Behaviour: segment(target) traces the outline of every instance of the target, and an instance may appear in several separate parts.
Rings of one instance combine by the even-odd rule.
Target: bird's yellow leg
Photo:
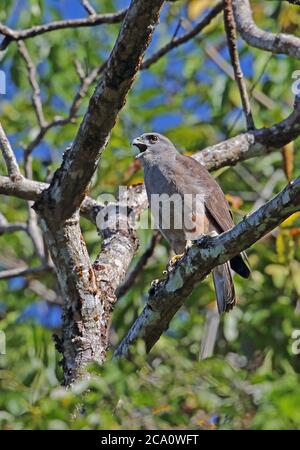
[[[176,265],[176,263],[186,254],[184,253],[180,254],[177,254],[173,256],[170,260],[169,264],[172,266]]]

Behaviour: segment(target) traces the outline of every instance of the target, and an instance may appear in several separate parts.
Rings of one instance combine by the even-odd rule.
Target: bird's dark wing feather
[[[189,174],[191,179],[187,187],[190,192],[201,191],[202,189],[205,193],[205,204],[206,212],[219,233],[226,231],[233,227],[234,225],[228,203],[221,189],[218,184],[205,167],[191,157],[181,155],[177,155],[177,160],[179,164],[184,170],[183,174],[185,182],[187,178],[187,174]]]
[[[177,155],[177,168],[179,179],[185,180],[181,187],[180,191],[184,192],[184,188],[187,193],[198,193],[202,191],[205,193],[205,210],[210,223],[210,231],[214,230],[221,233],[230,229],[234,226],[232,215],[227,201],[221,188],[205,167],[192,158],[181,155]],[[231,268],[241,276],[247,279],[250,275],[250,272],[248,260],[246,253],[244,252],[232,258],[230,262]]]

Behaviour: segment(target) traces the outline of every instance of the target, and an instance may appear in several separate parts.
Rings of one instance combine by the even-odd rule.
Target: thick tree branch
[[[221,1],[214,6],[205,18],[200,21],[197,25],[188,32],[178,38],[174,38],[168,43],[150,57],[143,62],[140,67],[140,70],[144,70],[149,68],[153,64],[172,50],[187,42],[192,39],[200,33],[205,27],[209,25],[212,20],[222,11],[223,6],[223,2]]]
[[[1,124],[0,122],[0,146],[7,168],[8,174],[12,182],[19,180],[22,178],[18,164],[16,158],[9,141],[5,133]]]
[[[278,54],[285,54],[300,59],[300,39],[292,35],[280,33],[276,34],[262,30],[258,27],[253,20],[252,13],[249,0],[233,0],[233,10],[238,30],[245,41],[251,46]]]
[[[293,213],[300,210],[300,177],[291,183],[279,194],[259,209],[250,215],[245,217],[240,223],[230,230],[216,237],[205,236],[189,248],[187,252],[175,266],[168,265],[166,278],[157,282],[151,287],[145,308],[115,352],[116,356],[127,357],[131,347],[138,338],[142,338],[145,342],[147,352],[149,352],[161,335],[168,327],[171,319],[182,305],[198,283],[204,279],[214,267],[227,261],[234,256],[247,249],[265,235],[272,230]]]
[[[125,102],[127,94],[139,69],[141,60],[151,38],[156,23],[158,19],[163,0],[132,0],[131,4],[126,15],[117,40],[101,76],[95,91],[90,100],[88,109],[85,115],[71,149],[65,154],[61,168],[54,175],[50,188],[44,192],[36,207],[41,214],[50,208],[55,215],[57,221],[63,221],[72,215],[79,207],[84,198],[91,179],[97,167],[101,154],[106,146],[112,129],[115,124],[119,112]]]
[[[71,28],[90,27],[105,24],[109,24],[121,22],[125,16],[127,10],[122,10],[115,13],[101,14],[91,15],[87,17],[79,19],[75,19],[56,21],[41,25],[34,26],[30,28],[22,30],[14,30],[0,23],[0,33],[5,37],[0,46],[0,51],[5,50],[11,41],[15,41],[24,40],[46,33],[61,29]]]
[[[136,185],[125,191],[118,200],[118,204],[109,204],[102,212],[104,218],[108,211],[109,222],[99,227],[103,238],[101,249],[93,265],[96,280],[101,292],[105,293],[105,302],[103,302],[102,324],[108,330],[110,326],[114,306],[117,300],[116,289],[124,279],[128,270],[130,264],[138,248],[138,242],[135,231],[133,227],[134,220],[147,205],[147,199],[143,185]],[[105,345],[108,346],[109,333],[101,337],[106,341]],[[131,217],[131,212],[134,212],[135,217]],[[101,224],[98,216],[97,224]]]

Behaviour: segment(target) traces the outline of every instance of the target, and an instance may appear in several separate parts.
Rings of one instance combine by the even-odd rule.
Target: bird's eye
[[[158,141],[158,137],[155,135],[149,135],[148,138],[149,142],[153,143]]]

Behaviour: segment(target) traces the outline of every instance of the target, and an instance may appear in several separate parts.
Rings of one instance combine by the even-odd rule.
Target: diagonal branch
[[[100,65],[102,66],[92,69],[90,73],[85,76],[81,77],[81,82],[78,90],[75,95],[71,105],[69,109],[68,116],[63,118],[56,118],[50,122],[41,127],[37,134],[25,149],[24,155],[26,159],[31,154],[35,147],[37,147],[44,138],[48,132],[50,130],[57,127],[63,126],[69,123],[75,123],[78,111],[83,99],[86,95],[89,88],[94,82],[103,69],[104,65]]]
[[[234,73],[232,67],[216,48],[210,44],[206,44],[204,48],[205,53],[209,56],[214,63],[219,67],[233,80],[235,79]],[[261,91],[255,88],[257,81],[253,85],[246,79],[246,84],[249,89],[250,95],[262,105],[270,109],[274,109],[277,105],[277,103]]]
[[[88,109],[85,115],[71,149],[65,153],[62,165],[53,178],[50,188],[44,192],[40,200],[36,205],[36,209],[40,212],[48,210],[50,204],[57,221],[63,221],[70,217],[79,207],[84,198],[93,174],[97,168],[100,157],[107,144],[112,129],[116,122],[118,114],[125,102],[127,93],[130,89],[140,65],[141,60],[150,40],[164,0],[132,0],[131,4],[125,18],[117,40],[101,76],[97,86],[90,100]]]
[[[205,236],[189,248],[184,256],[179,260],[175,266],[168,265],[166,278],[155,283],[150,289],[146,306],[125,337],[115,352],[116,356],[128,357],[131,346],[141,337],[144,341],[148,353],[161,335],[168,327],[171,320],[193,290],[195,286],[207,276],[214,267],[227,261],[248,248],[273,229],[293,213],[300,210],[300,176],[275,197],[252,214],[247,216],[237,225],[230,230],[216,237]]]
[[[27,226],[25,223],[19,222],[13,223],[9,223],[5,220],[4,222],[1,217],[2,215],[0,214],[0,236],[4,234],[5,233],[12,233],[18,231],[22,231],[27,232]]]
[[[281,33],[276,34],[262,30],[257,26],[253,20],[252,13],[249,0],[233,0],[233,10],[238,30],[245,41],[251,46],[277,54],[285,54],[300,59],[300,39],[292,35]]]
[[[24,40],[43,34],[57,30],[71,28],[90,27],[105,24],[120,23],[126,15],[126,10],[122,10],[114,13],[102,14],[94,14],[84,18],[56,21],[45,24],[34,26],[30,28],[22,30],[14,30],[0,23],[0,33],[5,37],[0,46],[0,51],[4,51],[11,42],[14,41]]]
[[[21,56],[25,62],[28,74],[28,78],[33,92],[32,99],[32,103],[37,117],[38,123],[41,129],[47,125],[44,115],[42,103],[40,89],[39,85],[37,81],[37,77],[36,68],[33,62],[26,46],[24,42],[21,39],[18,43],[18,49]]]
[[[16,181],[22,178],[18,164],[16,158],[9,141],[7,137],[1,124],[0,122],[0,146],[7,168],[8,174],[12,182]]]
[[[140,70],[144,70],[149,68],[153,64],[172,50],[187,42],[192,39],[200,33],[205,27],[209,25],[212,20],[222,11],[223,5],[223,1],[219,1],[211,10],[197,25],[188,32],[177,38],[174,38],[168,43],[150,57],[143,62],[140,67]]]

